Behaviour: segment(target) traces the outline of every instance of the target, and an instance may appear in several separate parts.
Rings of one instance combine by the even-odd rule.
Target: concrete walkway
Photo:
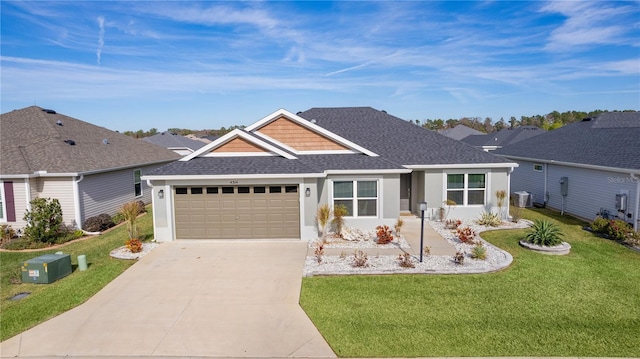
[[[0,356],[5,357],[155,357],[309,357],[335,357],[334,353],[298,304],[301,284],[302,268],[308,245],[302,241],[281,242],[179,241],[162,244],[126,271],[85,303],[0,344]]]

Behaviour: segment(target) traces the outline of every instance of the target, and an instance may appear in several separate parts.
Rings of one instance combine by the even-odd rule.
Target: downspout
[[[635,180],[636,185],[636,189],[634,217],[633,227],[635,231],[640,231],[639,226],[638,224],[639,220],[640,200],[640,177],[637,177],[634,173],[630,174],[630,175],[633,180]]]
[[[549,199],[549,196],[547,188],[548,174],[548,164],[546,163],[544,163],[544,184],[543,203],[546,208],[546,205]]]
[[[91,235],[99,235],[101,232],[89,232],[83,229],[82,228],[81,220],[80,205],[79,183],[84,179],[84,175],[80,175],[78,180],[74,180],[73,190],[74,194],[75,210],[75,220],[77,228],[82,231],[86,234]]]
[[[511,193],[510,178],[511,174],[514,170],[514,167],[510,167],[507,173],[507,195],[508,201],[507,199],[506,214],[506,218],[508,219],[510,215],[510,211],[511,199],[510,201]]]

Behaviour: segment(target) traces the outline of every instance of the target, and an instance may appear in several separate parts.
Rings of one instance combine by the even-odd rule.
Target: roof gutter
[[[112,168],[95,170],[89,171],[67,172],[54,172],[50,173],[45,170],[36,171],[31,174],[18,174],[0,175],[0,179],[23,179],[27,178],[50,177],[73,177],[96,174],[115,171],[119,170],[123,170],[142,167],[151,165],[164,163],[177,161],[179,159],[175,159],[171,160],[167,160],[138,164]]]
[[[627,173],[636,175],[640,175],[640,169],[633,169],[613,167],[595,165],[583,164],[568,162],[552,160],[548,160],[516,156],[506,155],[500,154],[496,154],[497,156],[506,157],[511,159],[520,160],[539,163],[561,165],[565,166],[581,168],[614,172],[623,173]]]
[[[512,168],[519,167],[518,163],[512,162],[505,163],[478,163],[456,164],[445,164],[423,165],[402,165],[406,168],[413,169],[450,169],[479,168]]]
[[[235,180],[236,179],[268,179],[291,178],[321,178],[326,177],[324,173],[295,173],[291,174],[253,174],[231,175],[143,175],[140,179],[149,181],[160,180],[200,180],[223,179]]]

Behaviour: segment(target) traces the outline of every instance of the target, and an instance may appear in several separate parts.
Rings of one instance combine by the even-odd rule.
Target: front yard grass
[[[104,234],[48,250],[28,252],[0,252],[0,342],[5,340],[51,318],[75,307],[87,300],[132,265],[134,261],[114,259],[109,254],[111,250],[123,246],[128,238],[126,224],[122,224]],[[11,284],[12,279],[21,279],[20,268],[25,261],[46,254],[54,253],[59,251],[70,254],[73,272],[69,275],[51,284],[35,284],[29,283]],[[141,239],[150,239],[153,232],[151,211],[137,220]],[[82,254],[86,255],[88,270],[80,272],[77,267],[77,257]],[[9,300],[15,295],[22,292],[30,292],[28,296],[19,300]]]
[[[523,356],[640,357],[640,253],[609,240],[600,238],[582,229],[584,222],[549,210],[526,210],[522,215],[530,220],[547,218],[561,226],[565,235],[563,239],[572,245],[571,253],[566,256],[552,256],[529,251],[519,246],[518,241],[524,237],[526,230],[502,230],[481,233],[483,238],[514,255],[513,265],[501,272],[475,275],[408,275],[315,277],[303,279],[301,305],[338,356],[344,357]]]

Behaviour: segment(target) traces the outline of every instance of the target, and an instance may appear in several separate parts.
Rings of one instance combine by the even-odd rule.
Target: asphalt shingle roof
[[[607,112],[589,121],[573,123],[495,151],[495,153],[506,156],[511,156],[549,161],[556,161],[579,164],[638,170],[640,166],[640,112]]]
[[[461,124],[460,124],[452,128],[439,130],[437,132],[447,137],[457,140],[462,140],[462,139],[472,135],[483,135],[484,133],[482,132]]]
[[[167,162],[181,158],[176,153],[136,139],[62,114],[45,112],[42,108],[35,106],[25,108],[0,115],[0,174],[31,174],[37,171],[46,171],[50,173],[68,173],[97,171],[155,163]],[[67,144],[64,140],[73,140],[75,145]],[[106,139],[108,144],[102,142]],[[59,120],[61,125],[56,124]]]
[[[461,141],[472,146],[500,146],[504,147],[541,134],[545,132],[545,131],[535,126],[520,126],[522,127],[504,129],[493,133],[478,135],[472,135],[462,139]]]
[[[431,165],[454,164],[506,163],[506,160],[442,135],[370,107],[347,107],[345,108],[312,108],[297,115],[309,120],[315,119],[318,126],[322,127],[374,152],[392,162],[402,165]]]
[[[195,151],[206,145],[207,143],[200,141],[191,139],[174,133],[168,132],[162,132],[155,135],[148,137],[142,138],[143,141],[167,148],[188,148]]]

